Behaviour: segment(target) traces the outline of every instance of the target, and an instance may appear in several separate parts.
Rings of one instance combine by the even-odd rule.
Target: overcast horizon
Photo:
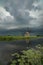
[[[43,0],[0,0],[0,29],[10,29],[21,28],[25,27],[24,28],[26,27],[33,28],[43,28]]]

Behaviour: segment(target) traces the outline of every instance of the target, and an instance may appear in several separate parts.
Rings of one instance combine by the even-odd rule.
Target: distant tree
[[[40,35],[37,35],[38,38]]]

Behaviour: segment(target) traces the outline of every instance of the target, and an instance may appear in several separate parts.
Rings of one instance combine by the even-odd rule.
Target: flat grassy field
[[[34,39],[43,38],[43,36],[28,36],[30,37],[24,36],[0,36],[0,41],[10,41],[21,40],[30,39],[30,40]]]

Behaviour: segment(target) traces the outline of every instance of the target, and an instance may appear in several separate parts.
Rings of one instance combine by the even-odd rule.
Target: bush
[[[9,65],[42,65],[41,62],[41,52],[38,50],[31,49],[29,50],[24,50],[20,52],[12,54],[13,59],[11,60]]]

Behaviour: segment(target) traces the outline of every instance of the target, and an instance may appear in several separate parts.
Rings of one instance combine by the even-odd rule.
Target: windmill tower
[[[27,49],[29,46],[29,42],[31,40],[26,38],[30,36],[30,33],[28,32],[25,33],[25,39],[26,37],[25,41],[27,45]]]

